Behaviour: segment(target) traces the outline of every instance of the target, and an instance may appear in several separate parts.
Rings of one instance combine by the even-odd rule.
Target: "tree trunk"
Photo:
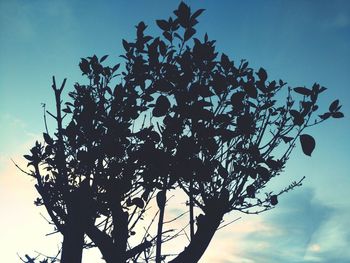
[[[117,258],[114,259],[114,263],[125,263],[126,261],[127,242],[128,238],[128,213],[123,211],[122,207],[119,200],[116,201],[111,203],[112,216],[113,226],[112,236],[114,240],[115,247]]]
[[[80,263],[82,260],[82,253],[84,241],[84,237],[85,227],[83,222],[87,220],[81,208],[80,193],[75,193],[71,195],[72,199],[69,203],[66,222],[64,226],[63,237],[62,251],[61,260],[62,263]]]
[[[82,253],[84,241],[84,230],[82,226],[79,221],[80,218],[75,215],[71,214],[64,228],[64,237],[63,241],[62,250],[61,263],[80,263],[82,259]]]
[[[203,214],[198,216],[197,225],[197,230],[192,239],[189,245],[174,259],[169,263],[195,263],[199,261],[201,257],[204,253],[216,231],[219,226],[221,221],[224,214],[219,204],[219,208],[208,209],[204,216]]]
[[[87,227],[90,222],[93,221],[92,216],[92,211],[93,213],[91,198],[89,194],[89,186],[87,181],[82,183],[80,187],[75,190],[68,195],[67,206],[67,215],[65,224],[63,230],[63,241],[62,248],[61,263],[80,263],[82,260],[82,254],[84,243],[84,236]]]
[[[116,262],[116,258],[118,257],[115,246],[111,237],[97,228],[95,225],[91,224],[92,225],[88,225],[86,229],[86,233],[99,249],[102,255],[104,260],[108,263],[112,263]]]

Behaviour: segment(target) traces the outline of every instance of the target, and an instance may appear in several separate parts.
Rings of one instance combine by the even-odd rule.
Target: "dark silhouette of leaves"
[[[270,199],[271,203],[271,205],[275,206],[276,205],[278,204],[278,200],[277,195],[272,195]]]
[[[254,185],[249,185],[248,187],[247,185],[246,192],[247,192],[247,196],[251,198],[254,198],[255,196],[256,189],[255,189]]]
[[[144,206],[144,201],[140,198],[137,197],[135,198],[130,202],[133,204],[137,206],[137,207],[142,209]]]
[[[155,107],[153,110],[153,116],[158,117],[164,116],[167,112],[169,110],[170,104],[169,100],[164,96],[162,95],[157,98],[157,99]]]
[[[266,72],[265,69],[261,68],[260,68],[258,72],[256,73],[260,79],[260,80],[264,82],[265,81],[267,80],[267,76],[268,77]]]
[[[56,121],[55,134],[43,133],[45,143],[36,142],[29,155],[24,156],[32,170],[26,173],[34,178],[40,198],[35,201],[35,205],[44,205],[57,231],[63,234],[61,262],[81,262],[82,251],[92,244],[98,248],[106,262],[161,262],[168,258],[162,252],[162,244],[179,236],[163,229],[165,213],[168,207],[166,195],[174,189],[186,195],[187,201],[176,208],[184,214],[189,213],[189,243],[183,251],[172,259],[171,263],[193,263],[199,261],[226,213],[233,211],[257,214],[271,209],[278,204],[278,196],[301,185],[303,178],[274,194],[265,190],[273,178],[281,174],[299,137],[303,152],[310,157],[315,147],[315,139],[310,135],[300,133],[330,118],[343,118],[338,100],[332,101],[328,112],[318,115],[318,97],[326,89],[316,83],[310,88],[304,87],[289,88],[283,80],[268,80],[269,75],[264,68],[253,69],[245,59],[238,63],[216,49],[216,42],[207,36],[196,38],[198,18],[204,10],[200,9],[192,13],[191,8],[182,1],[171,18],[155,20],[161,30],[158,36],[149,36],[145,21],[136,25],[136,37],[131,40],[122,39],[124,64],[106,66],[107,54],[99,58],[95,55],[81,59],[79,66],[86,78],[86,83],[76,83],[68,94],[69,100],[64,103],[62,93],[66,80],[59,88],[54,77],[52,87],[55,96],[56,114],[48,113]],[[136,233],[145,236],[138,245],[136,240]],[[154,216],[150,215],[156,202],[159,209]],[[149,227],[142,227],[141,220],[150,222]],[[150,226],[157,218],[159,222],[155,228]],[[93,243],[85,243],[85,234]]]
[[[294,88],[294,90],[295,92],[306,96],[310,96],[312,92],[312,91],[304,87],[296,87],[298,88]]]
[[[195,18],[194,19],[201,15],[205,10],[206,9],[197,9],[199,10],[195,11],[191,17],[191,18]]]
[[[310,157],[316,145],[315,141],[313,137],[307,134],[304,134],[300,135],[300,140],[303,152]]]
[[[161,29],[165,31],[171,30],[170,29],[171,25],[165,20],[156,20],[156,22],[160,29]]]
[[[184,41],[185,41],[189,40],[196,32],[197,31],[193,28],[187,28],[184,35],[184,39],[183,37]]]
[[[52,145],[54,141],[53,140],[47,133],[43,133],[43,136],[45,141],[48,145]]]
[[[100,63],[101,63],[107,59],[108,55],[105,55],[100,58]]]
[[[334,118],[343,118],[344,116],[345,115],[341,112],[333,112],[331,116]]]
[[[281,137],[285,143],[287,143],[293,140],[293,137],[283,136]]]
[[[290,110],[290,114],[292,115],[294,124],[295,125],[301,126],[304,122],[304,118],[301,113],[295,110]]]
[[[332,102],[329,107],[329,111],[332,112],[336,111],[339,105],[339,100],[336,100]]]

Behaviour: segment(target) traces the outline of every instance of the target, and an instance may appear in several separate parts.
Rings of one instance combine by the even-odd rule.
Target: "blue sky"
[[[186,1],[193,9],[206,8],[205,12],[200,18],[198,27],[199,37],[207,31],[210,39],[216,39],[218,50],[224,52],[237,62],[242,58],[247,59],[254,68],[264,67],[272,79],[282,79],[292,86],[311,86],[315,81],[328,88],[321,99],[321,106],[327,109],[329,103],[338,97],[343,105],[344,119],[331,120],[310,130],[318,143],[311,159],[303,154],[298,146],[295,150],[284,174],[272,182],[277,189],[303,176],[307,177],[303,187],[283,196],[277,208],[263,215],[245,217],[217,233],[202,262],[350,262],[350,232],[348,225],[350,218],[349,190],[350,186],[350,85],[350,1],[311,1],[257,1],[251,1]],[[134,39],[134,26],[143,19],[151,33],[157,32],[154,19],[167,18],[178,5],[179,1],[86,1],[0,0],[0,9],[0,207],[4,210],[0,220],[0,242],[6,262],[19,262],[15,252],[26,253],[43,248],[44,252],[56,251],[59,238],[43,236],[53,229],[40,217],[38,209],[33,206],[34,192],[33,182],[17,171],[10,162],[11,157],[19,163],[25,163],[21,157],[44,130],[41,103],[45,102],[50,110],[54,104],[50,86],[52,74],[58,79],[68,78],[68,88],[82,79],[78,65],[80,58],[95,54],[99,56],[110,54],[108,61],[112,64],[119,60],[118,56],[122,53],[121,38]],[[228,219],[241,216],[229,214]]]

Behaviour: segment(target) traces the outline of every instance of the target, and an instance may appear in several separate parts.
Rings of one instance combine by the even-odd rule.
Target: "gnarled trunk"
[[[70,199],[67,205],[67,216],[65,224],[63,230],[63,239],[61,261],[63,263],[80,263],[82,260],[82,253],[84,242],[84,237],[85,229],[87,217],[86,209],[84,209],[84,200],[82,191],[78,188],[75,192],[71,193]]]
[[[84,228],[80,221],[80,217],[74,213],[69,214],[67,222],[64,228],[64,235],[62,247],[62,251],[61,262],[64,263],[80,263],[82,259],[82,253],[84,241]]]
[[[216,208],[210,209],[204,214],[199,215],[197,222],[197,230],[192,239],[189,245],[174,259],[169,263],[195,263],[199,261],[201,257],[204,253],[216,231],[219,226],[221,221],[224,214],[224,211],[220,205]]]

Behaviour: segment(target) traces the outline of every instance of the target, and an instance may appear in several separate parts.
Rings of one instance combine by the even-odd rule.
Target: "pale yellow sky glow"
[[[39,208],[34,206],[33,202],[37,196],[34,186],[35,182],[32,178],[21,173],[10,160],[10,156],[0,156],[1,169],[0,180],[0,205],[5,212],[6,210],[6,215],[0,217],[0,225],[3,226],[0,240],[0,247],[6,247],[1,256],[4,262],[19,262],[18,254],[22,256],[25,254],[36,255],[35,251],[51,256],[55,254],[58,250],[61,240],[60,234],[45,236],[53,231],[53,226],[48,224],[40,214],[48,218],[46,213],[43,208]],[[215,262],[219,263],[232,262],[255,262],[248,259],[244,259],[245,248],[244,241],[245,236],[252,233],[260,232],[269,235],[280,234],[278,229],[272,227],[263,221],[263,217],[253,216],[249,218],[245,217],[219,230],[214,237],[212,242],[203,257],[201,262]],[[180,209],[184,207],[184,195],[179,190],[175,190],[168,193],[168,198],[171,197],[168,203],[165,217],[165,221],[171,220],[178,215],[177,204]],[[164,245],[164,253],[169,253],[180,252],[188,242],[186,236],[184,235]],[[98,251],[93,249],[90,251],[85,251],[83,262],[103,262]],[[170,224],[165,224],[165,230],[170,229],[181,229],[188,221],[188,214]],[[12,157],[20,167],[26,168],[26,160],[19,154]],[[224,225],[232,220],[237,219],[238,215],[231,214],[225,217]],[[261,249],[269,248],[269,244],[265,242],[255,243],[256,248]],[[156,206],[153,202],[148,214],[151,216],[157,211]],[[19,147],[21,151],[26,152],[29,148],[29,143]],[[135,231],[142,234],[142,231]],[[135,238],[139,237],[138,233]]]

